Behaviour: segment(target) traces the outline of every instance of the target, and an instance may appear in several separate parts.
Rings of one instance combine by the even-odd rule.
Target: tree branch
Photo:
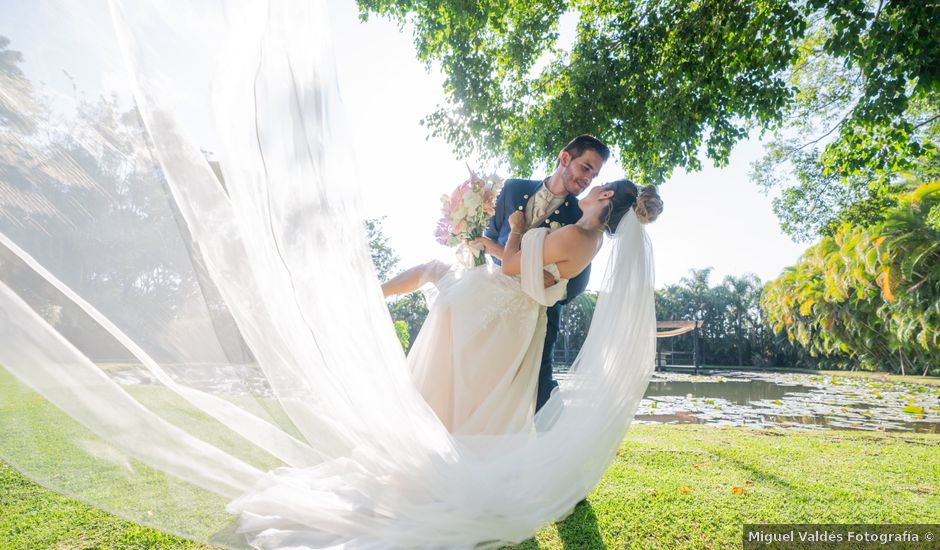
[[[925,121],[922,122],[913,127],[912,130],[915,130],[940,118],[940,114],[938,114]]]
[[[806,143],[790,151],[788,154],[796,153],[809,146],[817,143],[831,134],[837,129],[844,125],[848,119],[854,109],[846,113],[840,121],[824,134],[816,139]]]

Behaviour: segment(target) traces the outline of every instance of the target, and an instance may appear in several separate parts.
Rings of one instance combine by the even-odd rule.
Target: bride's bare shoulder
[[[546,239],[554,240],[560,243],[575,243],[592,240],[594,237],[587,231],[576,225],[572,224],[550,231]]]
[[[578,260],[585,255],[593,255],[594,244],[596,237],[582,228],[574,225],[569,225],[550,232],[546,238],[545,244],[547,260],[551,255],[551,260],[556,262]]]

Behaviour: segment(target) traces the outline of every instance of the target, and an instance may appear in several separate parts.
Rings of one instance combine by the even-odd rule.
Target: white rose
[[[473,210],[477,208],[482,205],[482,197],[477,193],[466,193],[463,197],[463,203],[464,207],[468,210]]]

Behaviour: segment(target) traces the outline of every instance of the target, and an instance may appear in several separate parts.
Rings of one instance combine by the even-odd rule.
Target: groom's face
[[[603,158],[595,150],[587,149],[582,154],[577,157],[571,157],[569,153],[564,151],[561,154],[560,161],[562,169],[562,179],[565,189],[569,194],[577,196],[583,192],[597,175],[603,164]]]

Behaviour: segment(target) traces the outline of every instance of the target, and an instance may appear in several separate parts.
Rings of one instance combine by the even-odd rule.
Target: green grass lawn
[[[552,548],[583,549],[598,548],[739,548],[743,523],[940,523],[940,435],[835,431],[761,430],[694,425],[633,425],[614,463],[589,497],[567,520],[544,528],[517,549]],[[205,548],[143,527],[41,488],[0,462],[0,548]]]

